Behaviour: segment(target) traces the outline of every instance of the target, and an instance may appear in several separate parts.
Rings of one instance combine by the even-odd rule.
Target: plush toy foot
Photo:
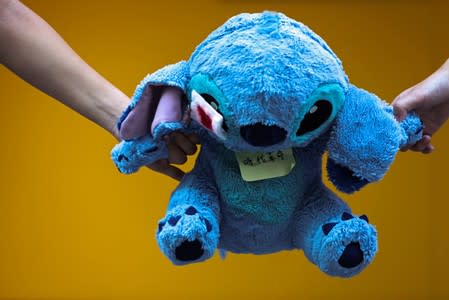
[[[338,220],[334,220],[321,226],[317,235],[317,243],[314,248],[314,260],[320,269],[324,272],[333,276],[350,277],[359,273],[371,262],[374,257],[377,250],[377,234],[375,228],[368,223],[368,219],[365,215],[357,217],[345,212],[341,216]]]
[[[212,256],[217,246],[218,240],[218,224],[214,216],[209,211],[200,211],[193,206],[182,205],[174,208],[169,211],[164,219],[159,222],[157,238],[159,246],[165,255],[176,265],[181,265],[206,260]]]

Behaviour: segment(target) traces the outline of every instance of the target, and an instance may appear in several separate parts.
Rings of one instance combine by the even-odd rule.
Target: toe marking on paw
[[[188,215],[194,215],[198,212],[196,208],[192,206],[190,206],[186,209],[185,214]]]
[[[117,159],[119,161],[117,162],[121,162],[124,158],[125,161],[129,161],[129,160],[125,155],[121,154],[120,154]]]
[[[355,218],[350,214],[346,212],[343,212],[342,217],[341,215],[341,220],[345,221],[348,220]]]
[[[165,221],[163,221],[159,223],[158,226],[158,232],[161,232],[165,224]]]
[[[368,224],[369,222],[369,220],[367,216],[365,215],[361,215],[359,218],[367,222]]]
[[[173,216],[169,218],[168,222],[171,226],[175,226],[179,220],[180,220],[181,216]]]
[[[330,231],[334,228],[334,226],[338,224],[337,222],[331,222],[333,223],[328,223],[323,225],[322,228],[323,233],[326,235],[328,235]]]

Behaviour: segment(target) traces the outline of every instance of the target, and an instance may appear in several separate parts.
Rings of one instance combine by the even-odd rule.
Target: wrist
[[[121,114],[129,103],[129,98],[117,88],[100,76],[92,81],[97,83],[91,87],[84,96],[86,97],[83,102],[87,104],[85,108],[85,112],[82,114],[107,131],[112,134],[115,138],[119,139],[117,127],[117,122]]]

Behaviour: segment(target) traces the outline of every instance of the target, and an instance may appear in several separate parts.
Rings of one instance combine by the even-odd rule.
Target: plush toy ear
[[[167,66],[146,77],[137,87],[130,104],[123,113],[118,122],[118,128],[121,139],[125,140],[136,139],[151,133],[156,126],[162,122],[177,122],[181,121],[182,113],[182,100],[185,99],[185,92],[188,79],[188,69],[186,61],[183,61],[176,64]]]

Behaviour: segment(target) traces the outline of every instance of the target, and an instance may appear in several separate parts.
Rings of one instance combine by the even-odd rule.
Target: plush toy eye
[[[296,134],[299,136],[314,130],[318,128],[327,121],[330,116],[332,112],[332,105],[329,101],[325,100],[318,100],[309,110],[307,114],[304,117]]]
[[[217,111],[218,111],[218,103],[214,97],[209,94],[203,93],[201,94],[200,94],[206,101],[208,103]]]
[[[209,105],[211,105],[211,107],[221,115],[223,116],[223,115],[220,110],[219,107],[218,101],[212,96],[209,94],[203,93],[201,94],[200,94]],[[226,124],[224,119],[222,125],[223,130],[227,131],[228,130],[228,126]]]

